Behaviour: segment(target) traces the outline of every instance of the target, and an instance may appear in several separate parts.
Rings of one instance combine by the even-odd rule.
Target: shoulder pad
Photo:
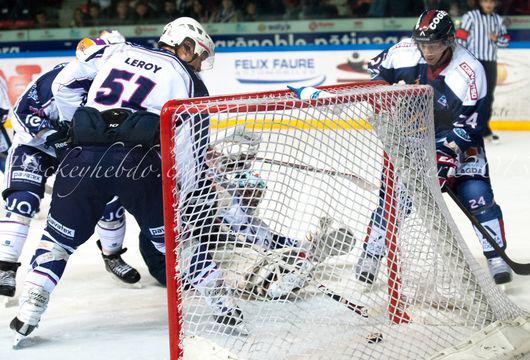
[[[78,44],[76,48],[76,58],[79,60],[84,60],[91,55],[96,52],[102,49],[102,48],[108,44],[104,40],[97,38],[83,38]]]

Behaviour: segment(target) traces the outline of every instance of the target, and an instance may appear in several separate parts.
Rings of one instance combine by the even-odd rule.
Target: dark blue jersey
[[[34,137],[40,131],[50,127],[49,120],[57,120],[59,116],[52,92],[51,87],[53,81],[58,74],[64,67],[67,63],[63,63],[56,66],[50,71],[43,74],[27,86],[24,92],[17,101],[14,107],[14,118],[13,127],[16,132],[24,132]]]

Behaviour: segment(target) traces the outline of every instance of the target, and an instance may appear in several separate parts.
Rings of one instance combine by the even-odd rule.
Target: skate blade
[[[7,308],[18,306],[18,298],[4,296],[0,296],[0,306]]]
[[[109,274],[109,275],[112,279],[118,286],[122,288],[133,289],[141,289],[144,287],[142,281],[140,280],[137,282],[132,284],[124,282],[114,275],[110,273]]]
[[[15,331],[15,335],[13,340],[12,347],[15,350],[17,350],[21,348],[23,344],[23,341],[26,337],[23,335]]]

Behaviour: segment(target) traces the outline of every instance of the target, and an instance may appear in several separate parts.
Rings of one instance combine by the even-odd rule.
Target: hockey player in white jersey
[[[52,82],[66,64],[60,64],[50,71],[43,74],[30,84],[15,104],[12,123],[15,131],[14,144],[9,153],[7,166],[8,170],[5,179],[5,186],[2,194],[6,202],[6,212],[0,220],[0,295],[14,296],[16,289],[16,273],[19,265],[18,261],[27,238],[31,220],[39,210],[41,200],[44,196],[44,187],[47,180],[56,170],[58,162],[55,156],[55,151],[44,144],[47,135],[54,131],[53,127],[58,119],[58,112],[51,89]],[[125,232],[125,220],[124,209],[116,198],[107,204],[100,220],[95,227],[99,238],[98,243],[107,270],[122,281],[129,284],[139,282],[140,274],[120,257],[127,250],[122,248]],[[89,41],[107,41],[101,39]],[[84,39],[80,44],[89,40]]]
[[[190,18],[179,18],[165,27],[159,43],[160,49],[151,49],[127,43],[115,44],[94,44],[84,49],[82,57],[66,66],[55,79],[52,87],[61,120],[72,124],[47,138],[47,143],[54,146],[61,160],[61,167],[57,173],[47,225],[31,263],[32,269],[26,278],[17,316],[12,321],[10,327],[22,336],[29,335],[37,325],[48,304],[50,295],[63,273],[69,256],[88,239],[106,203],[117,194],[126,210],[134,216],[141,229],[161,252],[165,252],[164,241],[160,158],[157,148],[159,140],[159,115],[165,102],[175,98],[185,98],[208,95],[207,89],[196,72],[213,65],[214,47],[212,40],[199,23]],[[211,301],[214,313],[226,317],[237,317],[236,308],[224,305],[222,297]],[[200,161],[204,155],[201,148],[197,152],[186,154],[189,161]],[[71,169],[91,169],[90,174],[72,173]],[[91,83],[88,91],[78,89],[82,83]],[[204,119],[203,133],[208,133],[208,119]],[[182,123],[179,127],[189,127],[190,123]],[[212,292],[203,295],[218,296]],[[86,98],[85,106],[80,106]]]

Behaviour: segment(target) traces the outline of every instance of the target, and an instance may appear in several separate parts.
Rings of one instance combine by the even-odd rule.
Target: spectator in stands
[[[46,10],[42,9],[41,9],[36,12],[35,17],[34,27],[38,29],[51,28],[56,28],[60,26],[55,22],[50,20],[49,19]]]
[[[134,7],[134,18],[135,22],[139,24],[152,22],[153,16],[153,12],[148,3],[147,2],[142,0],[137,2],[136,3]]]
[[[159,17],[158,21],[161,23],[168,23],[183,15],[178,12],[177,7],[175,0],[167,0],[162,3],[162,11],[160,16]]]
[[[112,1],[110,0],[88,0],[87,5],[89,6],[93,4],[95,4],[99,5],[100,11],[100,15],[106,17],[104,18],[109,18],[111,9]]]
[[[202,2],[203,1],[197,0],[193,0],[191,3],[191,7],[188,11],[187,16],[194,18],[196,20],[201,23],[205,23],[209,21],[210,15],[209,11],[206,8]]]
[[[369,11],[372,0],[348,0],[346,4],[346,13],[348,17],[367,17],[368,15],[368,11]]]
[[[257,5],[255,1],[249,1],[245,6],[245,8],[242,15],[242,21],[249,22],[257,21],[258,18]]]
[[[312,0],[300,0],[300,8],[299,19],[325,19],[334,18],[338,17],[338,10],[336,5],[328,3],[330,1]]]
[[[372,17],[415,17],[424,11],[424,5],[422,1],[408,0],[402,0],[398,1],[394,0],[373,0],[368,15]]]
[[[70,27],[83,27],[87,26],[86,16],[80,8],[76,8],[73,13],[73,18],[71,22],[70,23]]]
[[[424,9],[427,10],[435,9],[447,11],[448,12],[451,5],[453,1],[447,0],[424,0]]]
[[[257,2],[257,11],[261,19],[272,20],[278,20],[282,17],[285,12],[285,7],[282,0],[270,0],[268,1],[263,1]]]
[[[241,18],[241,14],[239,10],[235,6],[233,0],[222,0],[221,5],[213,14],[210,22],[219,23],[239,22]]]
[[[101,10],[101,6],[97,3],[93,3],[88,5],[88,8],[86,20],[86,26],[98,26],[103,25],[105,24],[104,17]]]
[[[114,13],[112,17],[112,23],[119,25],[125,25],[133,23],[134,19],[133,18],[133,10],[130,6],[128,0],[121,0],[116,3]]]
[[[194,3],[194,0],[179,0],[181,1],[176,1],[177,9],[177,10],[180,14],[184,14],[181,16],[189,16],[190,13],[192,8],[192,4]]]
[[[298,0],[283,0],[284,10],[283,20],[298,20],[300,17],[300,4]]]
[[[499,3],[499,13],[508,15],[530,15],[530,1],[526,0],[505,0]]]

